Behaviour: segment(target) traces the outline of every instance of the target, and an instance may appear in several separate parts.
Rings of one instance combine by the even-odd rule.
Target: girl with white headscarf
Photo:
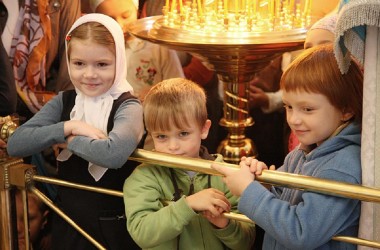
[[[142,100],[152,86],[166,79],[175,78],[185,78],[182,67],[176,52],[165,47],[135,37],[129,34],[129,30],[138,17],[139,1],[137,0],[90,0],[89,5],[91,10],[97,13],[101,13],[109,16],[115,19],[123,29],[126,41],[126,46],[125,51],[127,59],[127,79],[133,88],[135,96]]]
[[[49,102],[30,120],[18,128],[8,141],[8,152],[11,156],[24,157],[39,152],[48,147],[58,144],[62,149],[58,158],[58,178],[72,182],[116,190],[121,190],[125,179],[132,171],[136,164],[127,160],[130,155],[136,148],[144,132],[141,103],[132,94],[132,88],[126,80],[126,63],[123,32],[117,22],[105,15],[99,14],[89,14],[83,16],[76,21],[66,37],[67,57],[70,77],[76,90],[61,92]],[[129,236],[126,227],[123,202],[122,198],[97,193],[67,188],[58,187],[57,205],[96,241],[106,249],[133,249],[138,247]],[[81,79],[85,79],[85,73],[78,79],[76,67],[86,67],[87,62],[73,52],[78,43],[89,44],[108,49],[115,57],[113,61],[114,72],[113,81],[105,88],[93,95],[89,93]],[[53,224],[53,236],[52,243],[54,249],[93,249],[94,245],[62,219],[56,218]],[[96,87],[105,86],[105,82],[100,82],[102,72],[96,66],[93,72],[96,84],[90,83]],[[95,65],[103,66],[104,62],[100,61]],[[100,51],[90,51],[96,55]]]

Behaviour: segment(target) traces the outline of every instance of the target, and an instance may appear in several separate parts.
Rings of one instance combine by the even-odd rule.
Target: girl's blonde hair
[[[114,40],[112,35],[107,28],[103,25],[97,22],[88,22],[82,24],[76,28],[66,37],[68,49],[68,57],[70,60],[70,41],[73,39],[77,39],[85,41],[86,40],[90,40],[95,43],[101,45],[108,47],[111,52],[115,55],[116,55],[115,41]]]
[[[166,131],[174,125],[177,128],[181,129],[190,126],[190,121],[196,121],[200,128],[202,128],[207,120],[206,97],[204,90],[195,83],[189,80],[181,78],[172,78],[161,82],[152,87],[146,96],[143,103],[144,113],[144,120],[147,131]]]
[[[341,74],[334,54],[333,45],[329,44],[327,45],[321,45],[308,49],[295,59],[282,76],[280,84],[281,89],[288,92],[293,91],[305,91],[311,93],[317,93],[326,96],[332,105],[343,112],[352,112],[354,115],[353,119],[360,124],[362,117],[363,82],[363,74],[359,65],[354,61],[352,61],[349,69],[346,74]]]

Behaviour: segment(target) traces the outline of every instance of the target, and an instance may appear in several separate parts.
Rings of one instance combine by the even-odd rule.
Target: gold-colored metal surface
[[[336,241],[346,242],[349,243],[363,246],[375,248],[379,248],[380,250],[380,242],[372,241],[367,240],[359,238],[346,236],[335,236],[331,238]],[[240,214],[229,212],[231,213],[223,213],[223,216],[229,219],[240,221],[248,223],[254,223],[254,221],[253,221],[246,216],[242,214]],[[171,203],[173,203],[173,201],[162,201],[163,205],[167,206]]]
[[[30,191],[32,192],[38,197],[48,206],[62,218],[69,224],[73,227],[87,239],[96,247],[99,249],[105,249],[103,250],[107,249],[99,243],[78,225],[60,209],[56,206],[55,206],[53,202],[35,187],[30,187]]]
[[[228,130],[228,138],[220,144],[218,148],[218,152],[225,156],[226,160],[233,163],[239,163],[241,156],[257,156],[257,150],[253,141],[245,137],[245,129],[255,123],[249,113],[248,98],[248,87],[256,72],[262,70],[271,60],[285,52],[295,50],[302,48],[306,33],[306,28],[299,28],[283,31],[261,32],[227,32],[211,33],[188,31],[184,29],[173,28],[166,25],[164,16],[155,16],[137,20],[130,28],[129,32],[136,37],[155,43],[166,46],[172,49],[188,52],[206,62],[213,67],[224,87],[224,115],[219,124]]]
[[[6,142],[7,140],[13,133],[17,127],[19,125],[15,122],[18,122],[18,118],[9,116],[5,116],[7,117],[0,117],[0,139],[1,139]]]
[[[380,189],[347,183],[340,182],[312,177],[269,170],[264,170],[261,176],[255,176],[258,181],[269,184],[304,190],[307,191],[320,193],[365,201],[378,202],[380,203]],[[197,158],[192,158],[161,153],[139,149],[138,149],[131,155],[130,159],[137,161],[146,163],[157,164],[168,167],[185,169],[220,176],[221,174],[210,167],[214,161],[205,160]],[[238,170],[239,169],[238,165],[227,163],[218,163],[218,164]]]
[[[31,178],[35,181],[37,181],[47,183],[73,188],[89,191],[94,192],[101,193],[114,196],[123,197],[123,193],[119,191],[108,189],[90,186],[61,180],[59,179],[48,177],[36,175],[35,175]]]
[[[0,140],[7,142],[9,137],[12,135],[18,126],[19,122],[19,118],[14,116],[6,116],[4,117],[0,116]],[[7,152],[6,148],[0,148],[0,163],[3,162],[10,160],[10,158]]]
[[[52,201],[34,187],[32,182],[37,181],[102,193],[119,197],[123,197],[123,192],[119,191],[93,187],[64,181],[47,177],[35,175],[35,171],[25,171],[26,166],[15,159],[13,162],[6,166],[13,168],[19,163],[21,166],[9,171],[13,175],[21,175],[17,177],[8,178],[7,188],[1,191],[0,200],[1,202],[0,213],[2,217],[0,230],[1,250],[9,249],[12,244],[10,230],[11,227],[9,211],[9,198],[6,194],[11,186],[16,185],[22,188],[27,187],[55,212],[56,212],[69,223],[100,249],[106,249],[87,234],[58,208],[54,205]],[[380,202],[380,189],[372,188],[362,186],[311,177],[266,170],[261,176],[257,176],[257,180],[265,183],[300,189],[307,191],[316,192],[348,198],[374,202]],[[179,156],[137,149],[129,159],[145,163],[156,164],[174,168],[186,169],[209,174],[218,175],[222,175],[210,167],[213,161]],[[380,242],[371,241],[353,237],[339,236],[335,236],[331,239],[374,248],[380,248]],[[247,222],[253,222],[246,216],[241,214],[231,213],[224,213],[225,217],[236,220]],[[238,165],[227,163],[218,163],[227,167],[238,170]],[[163,204],[170,204],[170,201],[163,201]],[[24,177],[24,181],[20,180]]]
[[[9,189],[10,185],[10,168],[13,166],[18,166],[18,165],[23,163],[23,161],[22,159],[12,158],[7,158],[2,160],[4,160],[5,161],[0,161],[0,191]]]
[[[336,236],[332,238],[334,240],[349,243],[363,246],[380,249],[380,242],[366,240],[366,239],[357,238],[353,237],[343,236]]]
[[[12,240],[12,236],[13,226],[14,226],[11,221],[10,206],[11,208],[10,200],[11,202],[9,190],[0,190],[0,213],[1,217],[0,224],[0,249],[2,250],[6,250],[13,249],[14,245]]]
[[[150,151],[142,149],[136,149],[133,153],[129,158],[129,159],[143,163],[155,164],[173,168],[177,168],[190,170],[203,173],[214,175],[223,176],[219,172],[211,168],[212,161],[210,161],[198,158],[194,158],[179,156],[171,154],[161,153],[153,151]],[[227,163],[219,162],[224,166],[232,168],[239,169],[238,165]]]
[[[22,201],[23,207],[23,211],[24,229],[24,235],[25,249],[31,249],[30,247],[30,243],[29,224],[29,219],[28,206],[28,202],[27,193],[25,189],[21,189]],[[16,209],[17,212],[17,207]],[[15,205],[17,206],[17,204]]]
[[[191,1],[174,0],[166,3],[163,9],[163,13],[165,18],[164,22],[166,26],[191,32],[217,36],[221,34],[229,33],[229,37],[236,35],[254,34],[271,31],[279,31],[290,30],[310,25],[311,19],[310,13],[311,11],[311,4],[309,0],[304,1],[290,2],[287,0],[237,0],[231,1],[227,0],[197,1]]]
[[[9,175],[10,183],[15,186],[25,189],[29,180],[30,176],[36,171],[34,166],[29,164],[19,163],[19,164],[12,166],[9,170]]]
[[[14,242],[12,239],[11,207],[9,190],[13,187],[18,187],[21,191],[23,203],[24,218],[25,242],[26,249],[29,249],[29,230],[27,203],[27,195],[25,190],[29,188],[31,192],[35,193],[41,200],[85,237],[95,246],[99,249],[107,249],[89,235],[63,212],[53,204],[53,202],[32,185],[34,180],[44,181],[48,183],[60,184],[65,186],[92,191],[96,191],[107,194],[122,197],[122,192],[105,189],[98,189],[94,187],[70,183],[56,179],[50,179],[47,177],[35,175],[35,167],[28,164],[23,164],[22,159],[14,159],[5,164],[1,165],[1,167],[6,166],[6,185],[1,181],[2,186],[6,186],[6,188],[0,190],[0,200],[1,202],[0,213],[2,217],[1,222],[0,236],[1,248],[3,250],[13,249]],[[1,173],[0,176],[4,176]]]
[[[10,177],[10,168],[11,168],[23,162],[19,159],[6,158],[8,160],[1,159],[5,161],[0,161],[0,219],[0,249],[3,250],[14,249],[14,244],[12,238],[13,226],[11,220],[11,197],[9,190],[11,186]]]
[[[8,121],[3,124],[2,125],[0,131],[0,137],[3,141],[7,141],[7,140],[14,132],[17,127],[16,123],[15,123],[12,121]]]

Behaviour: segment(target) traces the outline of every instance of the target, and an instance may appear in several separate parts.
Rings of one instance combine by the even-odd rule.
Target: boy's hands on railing
[[[250,167],[245,164],[238,169],[235,169],[224,167],[215,162],[211,164],[211,167],[219,172],[224,175],[223,180],[226,184],[229,189],[230,189],[231,193],[237,196],[241,196],[241,195],[246,188],[254,179],[254,175],[250,171]]]
[[[223,192],[214,188],[209,188],[200,191],[191,195],[186,197],[186,200],[188,204],[194,211],[198,212],[209,211],[212,215],[217,216],[221,215],[224,212],[229,212],[231,207],[230,203],[225,196]]]
[[[241,169],[237,169],[227,168],[222,166],[215,162],[211,164],[211,167],[219,172],[224,175],[223,180],[226,184],[232,193],[237,196],[241,196],[241,195],[251,182],[255,180],[255,175],[261,175],[263,169],[268,169],[265,163],[257,160],[251,157],[242,157],[241,161],[239,165]],[[269,170],[273,170],[276,168],[272,165]]]
[[[262,170],[268,170],[268,169],[267,165],[263,162],[251,157],[247,157],[243,156],[241,159],[240,164],[239,163],[240,168],[244,165],[249,167],[250,168],[250,172],[256,175],[260,175],[262,174]],[[273,165],[272,164],[269,168],[269,170],[275,170],[275,166]]]
[[[224,216],[223,213],[227,211],[225,211],[220,207],[216,207],[216,208],[220,214],[221,215],[215,216],[210,212],[208,211],[203,211],[202,214],[207,220],[215,226],[219,228],[225,228],[229,223],[229,219]]]
[[[256,176],[261,175],[263,170],[268,170],[268,169],[267,165],[263,162],[251,157],[247,157],[243,156],[241,159],[240,165],[239,166],[241,167],[243,165],[249,166],[251,173],[252,173]],[[273,165],[272,164],[269,168],[269,170],[275,170],[275,166]],[[271,185],[265,184],[262,185],[268,189],[270,189]]]

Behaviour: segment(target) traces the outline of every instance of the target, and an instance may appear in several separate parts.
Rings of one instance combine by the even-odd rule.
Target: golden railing
[[[0,209],[1,221],[0,234],[1,250],[9,249],[13,249],[12,228],[10,216],[9,188],[16,187],[22,190],[24,205],[24,213],[27,214],[26,199],[26,189],[38,196],[43,202],[75,228],[99,249],[106,249],[83,230],[63,212],[59,208],[54,205],[52,201],[32,185],[34,181],[47,183],[85,190],[121,197],[124,195],[121,191],[93,187],[37,175],[36,176],[33,165],[23,164],[21,160],[11,159],[4,164],[0,162]],[[267,170],[255,179],[264,183],[315,192],[347,198],[380,203],[380,189],[316,178],[312,177]],[[133,154],[130,159],[145,163],[151,163],[158,164],[169,167],[185,169],[216,175],[221,174],[211,168],[212,161],[177,156],[138,149]],[[377,242],[359,238],[343,236],[333,236],[334,240],[380,249],[380,242]],[[223,213],[228,218],[248,222],[252,222],[249,218],[241,214],[231,213]],[[238,169],[237,165],[226,163],[220,163],[227,167]],[[25,227],[26,233],[28,229],[27,216],[24,216]],[[26,234],[25,242],[29,241]]]

